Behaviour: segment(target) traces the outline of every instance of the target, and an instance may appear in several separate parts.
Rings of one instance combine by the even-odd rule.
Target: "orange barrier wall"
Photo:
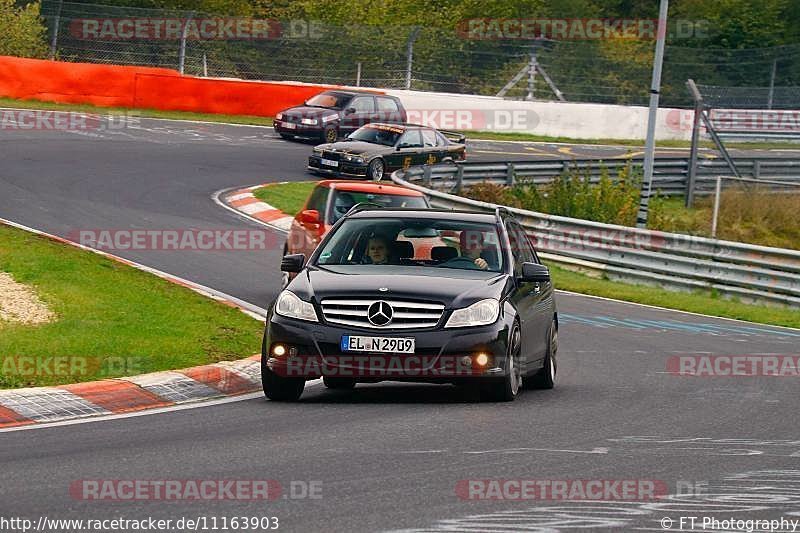
[[[269,82],[262,82],[182,76],[175,70],[156,68],[60,62],[0,56],[0,96],[63,103],[82,103],[105,106],[188,111],[208,113],[272,116],[281,110],[301,103],[310,97],[332,86]]]

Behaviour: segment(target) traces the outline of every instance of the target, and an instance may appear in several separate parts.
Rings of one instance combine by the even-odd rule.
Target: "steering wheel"
[[[462,256],[457,256],[437,266],[446,267],[459,265],[463,265],[462,269],[468,265],[472,269],[480,270],[480,268],[475,264],[474,260],[468,257]]]

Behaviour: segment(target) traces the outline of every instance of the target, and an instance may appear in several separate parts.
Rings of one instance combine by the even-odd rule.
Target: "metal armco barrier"
[[[582,175],[588,176],[590,182],[596,183],[606,169],[612,179],[616,177],[619,170],[628,166],[641,167],[644,162],[641,158],[600,160],[590,159],[538,160],[484,163],[439,164],[414,168],[407,170],[408,175],[418,176],[425,183],[435,181],[443,187],[459,192],[462,187],[485,181],[512,185],[516,181],[523,181],[539,184],[549,183],[555,177],[569,170],[576,170]],[[800,159],[772,158],[733,158],[734,162],[742,177],[756,179],[763,178],[772,181],[786,181],[789,186],[800,184]],[[682,195],[686,193],[689,158],[659,158],[654,163],[654,189],[664,196]],[[713,192],[716,175],[730,176],[730,169],[723,159],[699,159],[694,192],[701,195]]]
[[[508,208],[524,225],[544,260],[617,279],[685,290],[714,290],[723,295],[747,301],[800,306],[800,251],[782,249],[620,226]],[[452,186],[488,180],[510,183],[516,178],[533,176],[532,172],[540,172],[543,181],[553,162],[540,162],[444,165],[417,167],[396,171],[391,177],[393,182],[426,193],[434,207],[478,211],[495,209],[495,205],[435,190],[435,186]],[[666,169],[686,160],[661,160],[656,168]],[[784,170],[800,163],[775,160],[775,167]],[[787,181],[798,181],[786,172]]]

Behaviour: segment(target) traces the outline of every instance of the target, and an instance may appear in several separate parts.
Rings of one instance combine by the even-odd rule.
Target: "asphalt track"
[[[748,519],[800,518],[800,447],[797,378],[713,378],[673,376],[666,371],[668,358],[682,355],[797,354],[800,332],[673,312],[560,293],[561,332],[558,386],[554,391],[527,392],[513,404],[476,404],[468,394],[452,387],[399,384],[359,385],[352,395],[312,386],[297,404],[269,403],[261,398],[159,414],[0,434],[0,517],[103,518],[277,516],[284,531],[551,531],[569,529],[662,530],[660,519],[688,516]],[[275,180],[309,180],[302,168],[310,146],[278,140],[269,129],[147,120],[138,126],[109,132],[0,131],[0,217],[64,236],[78,229],[251,228],[255,226],[212,203],[211,195],[221,189]],[[272,502],[83,501],[69,496],[69,484],[82,479],[275,479],[288,488],[292,481],[323,483],[321,499],[280,498]],[[278,291],[280,246],[266,252],[119,251],[119,255],[226,292],[264,308]],[[657,502],[474,501],[461,499],[455,492],[460,479],[521,479],[549,480],[653,480],[665,483],[674,496]],[[471,160],[543,156],[536,150],[558,151],[559,145],[485,143],[470,145]],[[690,485],[702,488],[699,494],[678,496]]]

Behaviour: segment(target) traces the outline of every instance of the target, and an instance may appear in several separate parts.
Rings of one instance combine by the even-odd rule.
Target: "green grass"
[[[307,181],[305,182],[293,182],[267,185],[254,191],[254,195],[259,199],[267,203],[289,215],[295,216],[301,209],[317,182],[315,181]]]
[[[0,98],[0,107],[54,110],[70,110],[101,114],[122,114],[131,113],[142,117],[187,120],[253,125],[271,126],[273,122],[272,117],[200,113],[177,111],[166,111],[151,109],[135,109],[115,107],[100,107],[87,104],[67,104],[5,98]],[[506,133],[463,130],[458,132],[466,135],[469,140],[496,140],[595,145],[612,145],[638,147],[644,147],[644,139],[588,139],[540,135],[525,133]],[[784,142],[732,142],[725,145],[729,149],[800,149],[800,143]],[[670,148],[690,148],[690,142],[679,140],[664,140],[657,143],[657,147]],[[714,149],[715,145],[710,141],[701,141],[700,147]]]
[[[715,295],[710,292],[679,292],[643,285],[636,285],[596,278],[568,270],[553,264],[549,264],[554,284],[557,289],[679,310],[714,316],[743,320],[765,324],[800,328],[800,310],[783,307],[777,307],[746,304],[734,299],[726,299]]]
[[[0,388],[50,385],[179,368],[247,357],[259,351],[262,329],[260,322],[234,309],[151,275],[108,259],[13,228],[0,225],[0,270],[11,274],[15,280],[33,287],[58,318],[52,323],[32,327],[0,321]],[[20,375],[13,362],[21,357],[45,358],[56,356],[89,358],[89,372],[78,375]]]

